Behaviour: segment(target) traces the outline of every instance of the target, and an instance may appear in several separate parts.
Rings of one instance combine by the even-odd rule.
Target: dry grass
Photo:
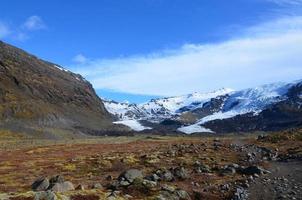
[[[269,140],[265,141],[258,141],[253,137],[246,137],[240,138],[230,137],[220,138],[222,146],[215,150],[213,138],[199,137],[162,137],[158,136],[154,137],[145,136],[127,137],[93,137],[86,139],[63,140],[59,141],[47,140],[40,140],[32,141],[31,139],[20,137],[17,133],[5,132],[1,137],[0,143],[4,143],[9,141],[14,142],[15,146],[0,146],[0,192],[25,192],[30,190],[30,185],[37,177],[44,176],[51,176],[59,174],[63,175],[65,179],[73,182],[75,186],[81,184],[88,187],[96,183],[101,183],[105,185],[110,182],[105,178],[110,174],[113,178],[117,178],[121,172],[129,168],[137,168],[142,170],[146,175],[160,168],[168,168],[178,166],[183,166],[188,169],[191,169],[195,161],[199,161],[210,166],[212,168],[219,168],[228,164],[241,162],[242,154],[233,150],[228,146],[232,143],[251,143],[271,148],[279,148],[281,152],[288,152],[292,148],[298,147],[292,150],[301,151],[302,142],[295,137],[279,140],[278,143]],[[227,183],[235,183],[246,178],[240,174],[221,176],[215,170],[214,173],[198,175],[190,172],[190,178],[184,181],[177,181],[170,183],[191,193],[198,187],[192,186],[192,182],[198,183],[201,188],[206,188],[212,196],[210,199],[221,198],[221,194],[218,186]],[[190,151],[190,149],[186,149],[182,152],[178,152],[176,156],[172,156],[168,153],[176,145],[183,145],[181,144],[196,146],[196,151]],[[93,200],[97,198],[94,193],[73,193],[71,199],[89,199]],[[143,194],[134,194],[142,198]]]

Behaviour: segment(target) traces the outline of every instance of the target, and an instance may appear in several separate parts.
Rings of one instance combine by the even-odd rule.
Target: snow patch
[[[68,70],[63,68],[56,65],[53,65],[54,67],[62,71],[69,72],[71,71]]]
[[[184,126],[183,127],[176,129],[179,131],[187,134],[198,133],[214,133],[213,131],[197,124],[192,124],[194,125]]]
[[[129,127],[133,130],[136,131],[140,131],[148,129],[153,129],[149,127],[146,127],[142,125],[136,120],[124,120],[122,121],[117,121],[112,123],[117,124],[121,124],[125,125]]]

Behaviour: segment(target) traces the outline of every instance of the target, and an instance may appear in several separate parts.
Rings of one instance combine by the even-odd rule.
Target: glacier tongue
[[[204,133],[202,132],[209,133],[214,133],[213,131],[197,124],[195,124],[188,126],[184,126],[177,129],[179,131],[187,134],[198,133]]]
[[[120,121],[115,123],[122,123],[136,130],[143,130],[150,127],[143,127],[138,121],[143,120],[158,124],[154,126],[161,126],[163,121],[170,120],[175,129],[188,134],[195,132],[211,132],[211,130],[206,128],[207,122],[215,120],[222,120],[245,114],[250,114],[257,115],[270,106],[287,99],[287,94],[290,88],[298,84],[302,84],[302,80],[298,80],[290,83],[277,82],[277,83],[263,85],[258,87],[236,91],[224,88],[213,92],[205,93],[200,93],[196,92],[191,94],[173,97],[160,98],[151,100],[148,102],[140,104],[119,103],[117,102],[104,100],[105,107],[108,111],[116,116]]]
[[[120,121],[113,122],[116,124],[122,124],[127,126],[131,128],[132,130],[137,131],[142,131],[148,129],[153,129],[149,127],[146,127],[142,125],[136,120],[122,120]]]

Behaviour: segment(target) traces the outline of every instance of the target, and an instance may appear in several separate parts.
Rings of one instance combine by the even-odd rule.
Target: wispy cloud
[[[26,19],[26,20],[22,26],[25,29],[31,31],[45,29],[46,27],[45,23],[43,21],[40,16],[33,15]]]
[[[72,60],[73,62],[82,64],[88,61],[88,60],[83,54],[79,54],[75,56]]]
[[[0,39],[9,39],[15,41],[24,41],[30,38],[30,32],[46,29],[47,27],[46,25],[41,18],[41,17],[34,15],[29,17],[21,24],[22,25],[15,26],[11,24],[8,27],[7,23],[1,22],[0,20]]]
[[[282,6],[287,5],[302,5],[302,0],[267,0],[267,1],[275,3]]]
[[[11,32],[8,26],[4,23],[0,21],[0,39],[7,37]]]
[[[237,89],[275,81],[284,81],[302,78],[302,17],[297,16],[295,17],[286,17],[245,29],[241,36],[218,44],[185,44],[181,48],[174,50],[158,52],[143,56],[136,56],[124,58],[90,60],[83,64],[72,66],[73,69],[82,74],[93,83],[94,87],[98,89],[106,89],[137,94],[162,95],[175,95],[197,91],[207,91],[223,87],[229,87]]]

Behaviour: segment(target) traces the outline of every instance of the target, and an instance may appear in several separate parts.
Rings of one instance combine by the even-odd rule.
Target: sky
[[[54,0],[50,1],[30,0],[25,1],[11,0],[1,2],[0,23],[0,39],[25,50],[41,58],[52,62],[72,71],[80,74],[92,83],[99,96],[109,99],[139,103],[153,98],[186,94],[194,92],[207,92],[225,87],[238,90],[263,84],[281,81],[292,81],[302,78],[302,0],[139,0],[79,0],[75,1],[67,0]]]

